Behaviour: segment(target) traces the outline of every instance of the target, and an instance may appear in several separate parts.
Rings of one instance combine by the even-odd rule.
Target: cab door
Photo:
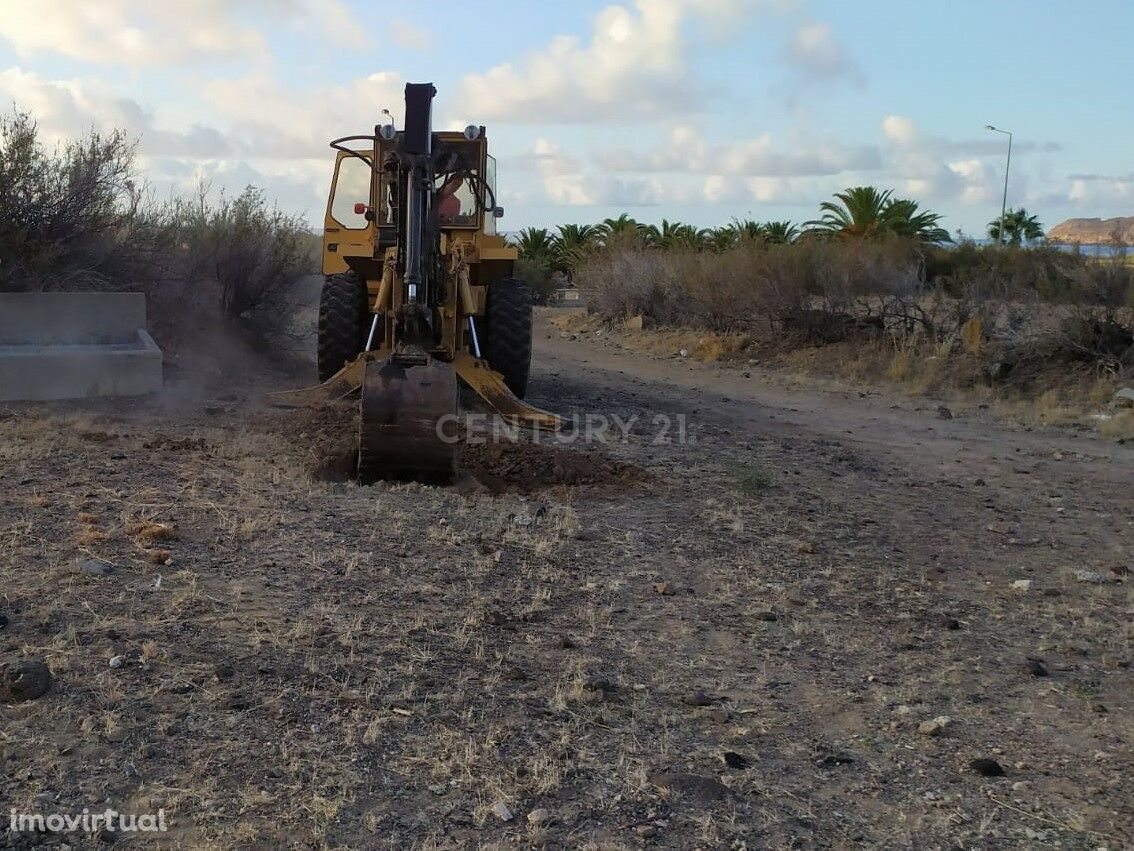
[[[348,271],[347,257],[374,257],[377,227],[374,222],[368,221],[364,212],[355,212],[358,204],[372,210],[372,169],[368,160],[340,151],[336,160],[334,178],[325,214],[322,269],[324,276]],[[365,155],[370,156],[370,151],[362,151]]]

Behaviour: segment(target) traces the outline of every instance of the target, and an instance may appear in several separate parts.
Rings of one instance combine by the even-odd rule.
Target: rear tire
[[[330,276],[326,279],[321,295],[318,331],[317,363],[319,380],[326,381],[360,353],[365,345],[370,315],[365,282],[354,271]]]
[[[501,373],[509,389],[519,398],[524,398],[529,377],[532,346],[532,306],[530,290],[520,279],[506,278],[488,285],[483,353],[491,368]]]

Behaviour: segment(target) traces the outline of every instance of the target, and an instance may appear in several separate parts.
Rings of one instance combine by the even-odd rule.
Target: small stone
[[[1028,787],[1028,781],[1018,781],[1013,783],[1011,787],[1014,792],[1020,792],[1025,791]]]
[[[1039,677],[1046,677],[1050,674],[1043,660],[1038,658],[1029,658],[1027,661],[1027,669],[1032,676]]]
[[[1001,777],[1006,776],[1006,773],[1001,765],[995,760],[988,758],[980,758],[970,761],[970,768],[978,774],[984,777]]]
[[[117,668],[122,667],[125,661],[125,657],[122,655],[115,655],[110,658],[109,663],[110,668]]]
[[[545,824],[550,821],[551,816],[549,811],[545,808],[538,808],[528,812],[527,819],[530,824],[538,826]]]
[[[954,617],[947,616],[942,619],[942,626],[948,630],[961,630],[961,623]]]
[[[937,417],[944,420],[949,420],[953,419],[953,412],[947,407],[943,405],[937,407]]]
[[[912,708],[907,705],[903,704],[896,707],[894,711],[898,715],[904,717],[909,716],[912,712]]]
[[[679,357],[684,358],[688,357],[688,350],[684,348],[681,348],[678,353]]]
[[[727,751],[723,753],[722,758],[726,766],[733,769],[743,769],[749,767],[750,763],[749,759],[740,754],[733,751]]]
[[[107,732],[105,737],[108,742],[113,743],[121,743],[127,741],[129,737],[129,731],[122,727],[118,727],[108,732]]]
[[[100,560],[94,559],[84,559],[79,562],[78,569],[80,573],[88,575],[99,576],[104,576],[110,574],[113,569],[111,565]]]
[[[813,554],[817,551],[812,543],[800,543],[796,548],[796,552],[800,554]]]
[[[936,718],[922,722],[918,728],[918,732],[924,735],[931,736],[935,736],[941,733],[951,722],[950,716],[938,716]]]
[[[1077,581],[1086,583],[1102,585],[1107,583],[1107,578],[1099,572],[1087,570],[1075,570],[1075,577]]]
[[[514,817],[513,813],[504,802],[497,802],[493,805],[492,810],[493,814],[502,821],[507,822],[511,821]]]
[[[1011,588],[1014,590],[1027,592],[1031,590],[1033,585],[1033,580],[1022,579],[1020,580],[1016,580],[1011,583]]]
[[[681,701],[689,706],[700,707],[710,706],[714,701],[714,698],[701,691],[696,691],[682,696]]]
[[[717,724],[727,724],[730,718],[730,714],[724,709],[717,708],[710,711],[707,717],[713,722]]]
[[[430,784],[427,788],[432,794],[440,796],[445,795],[447,791],[447,787],[443,784]]]
[[[974,482],[974,486],[983,487],[981,486],[986,486],[987,482],[982,478],[977,478]]]
[[[758,614],[758,620],[765,622],[778,622],[778,615],[773,611],[766,611]]]
[[[51,672],[45,663],[37,661],[25,661],[17,663],[9,663],[0,670],[0,703],[12,703],[39,699],[50,689],[53,681]]]
[[[651,839],[658,836],[659,830],[654,824],[643,824],[635,827],[634,831],[637,836],[643,839]]]

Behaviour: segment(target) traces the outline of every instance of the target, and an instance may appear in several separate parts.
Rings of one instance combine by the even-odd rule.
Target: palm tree
[[[871,237],[886,234],[894,234],[917,239],[926,243],[951,242],[948,232],[938,224],[943,216],[927,211],[918,212],[919,204],[909,199],[893,198],[893,190],[880,191],[874,187],[852,187],[834,195],[841,203],[826,201],[819,206],[822,212],[820,219],[806,222],[804,227],[843,237]]]
[[[556,248],[556,239],[547,228],[528,227],[520,231],[514,242],[521,258],[530,260],[540,263],[549,263],[554,256]]]
[[[663,219],[660,228],[654,224],[646,227],[644,234],[646,241],[650,246],[663,249],[686,248],[696,248],[699,244],[699,232],[690,225],[678,222],[673,222]]]
[[[734,233],[737,242],[755,241],[764,239],[764,225],[758,222],[749,219],[741,220],[735,217],[729,227]]]
[[[1025,208],[1008,210],[1004,217],[1004,233],[1009,244],[1018,245],[1044,238],[1044,230],[1036,215],[1028,215]],[[997,219],[990,222],[988,226],[988,234],[990,238],[998,242],[1002,242],[1001,229],[1001,221]]]
[[[566,274],[569,280],[573,280],[574,274],[580,261],[599,243],[600,229],[593,225],[566,224],[558,226],[555,241],[555,262],[557,267]]]
[[[799,235],[799,230],[791,221],[769,221],[762,226],[762,239],[769,244],[789,244],[794,242]]]
[[[953,241],[948,232],[937,223],[942,219],[942,215],[926,211],[918,212],[918,202],[908,199],[892,199],[887,205],[885,212],[889,230],[899,235],[917,239],[922,242],[936,244]]]
[[[806,222],[805,226],[833,232],[846,236],[870,236],[884,229],[886,208],[894,190],[880,191],[874,187],[852,187],[835,194],[840,204],[829,201],[821,202],[820,209],[822,214],[819,219]]]
[[[739,239],[737,231],[731,226],[725,226],[708,230],[705,239],[705,247],[716,253],[721,253],[736,246]]]
[[[605,218],[596,228],[599,233],[599,238],[604,244],[612,237],[619,237],[632,234],[637,235],[645,228],[641,224],[624,212],[617,218]]]

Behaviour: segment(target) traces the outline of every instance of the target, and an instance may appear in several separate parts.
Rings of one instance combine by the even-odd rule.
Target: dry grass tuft
[[[128,524],[127,529],[129,536],[139,542],[154,543],[159,541],[174,540],[177,536],[173,525],[144,520]]]

